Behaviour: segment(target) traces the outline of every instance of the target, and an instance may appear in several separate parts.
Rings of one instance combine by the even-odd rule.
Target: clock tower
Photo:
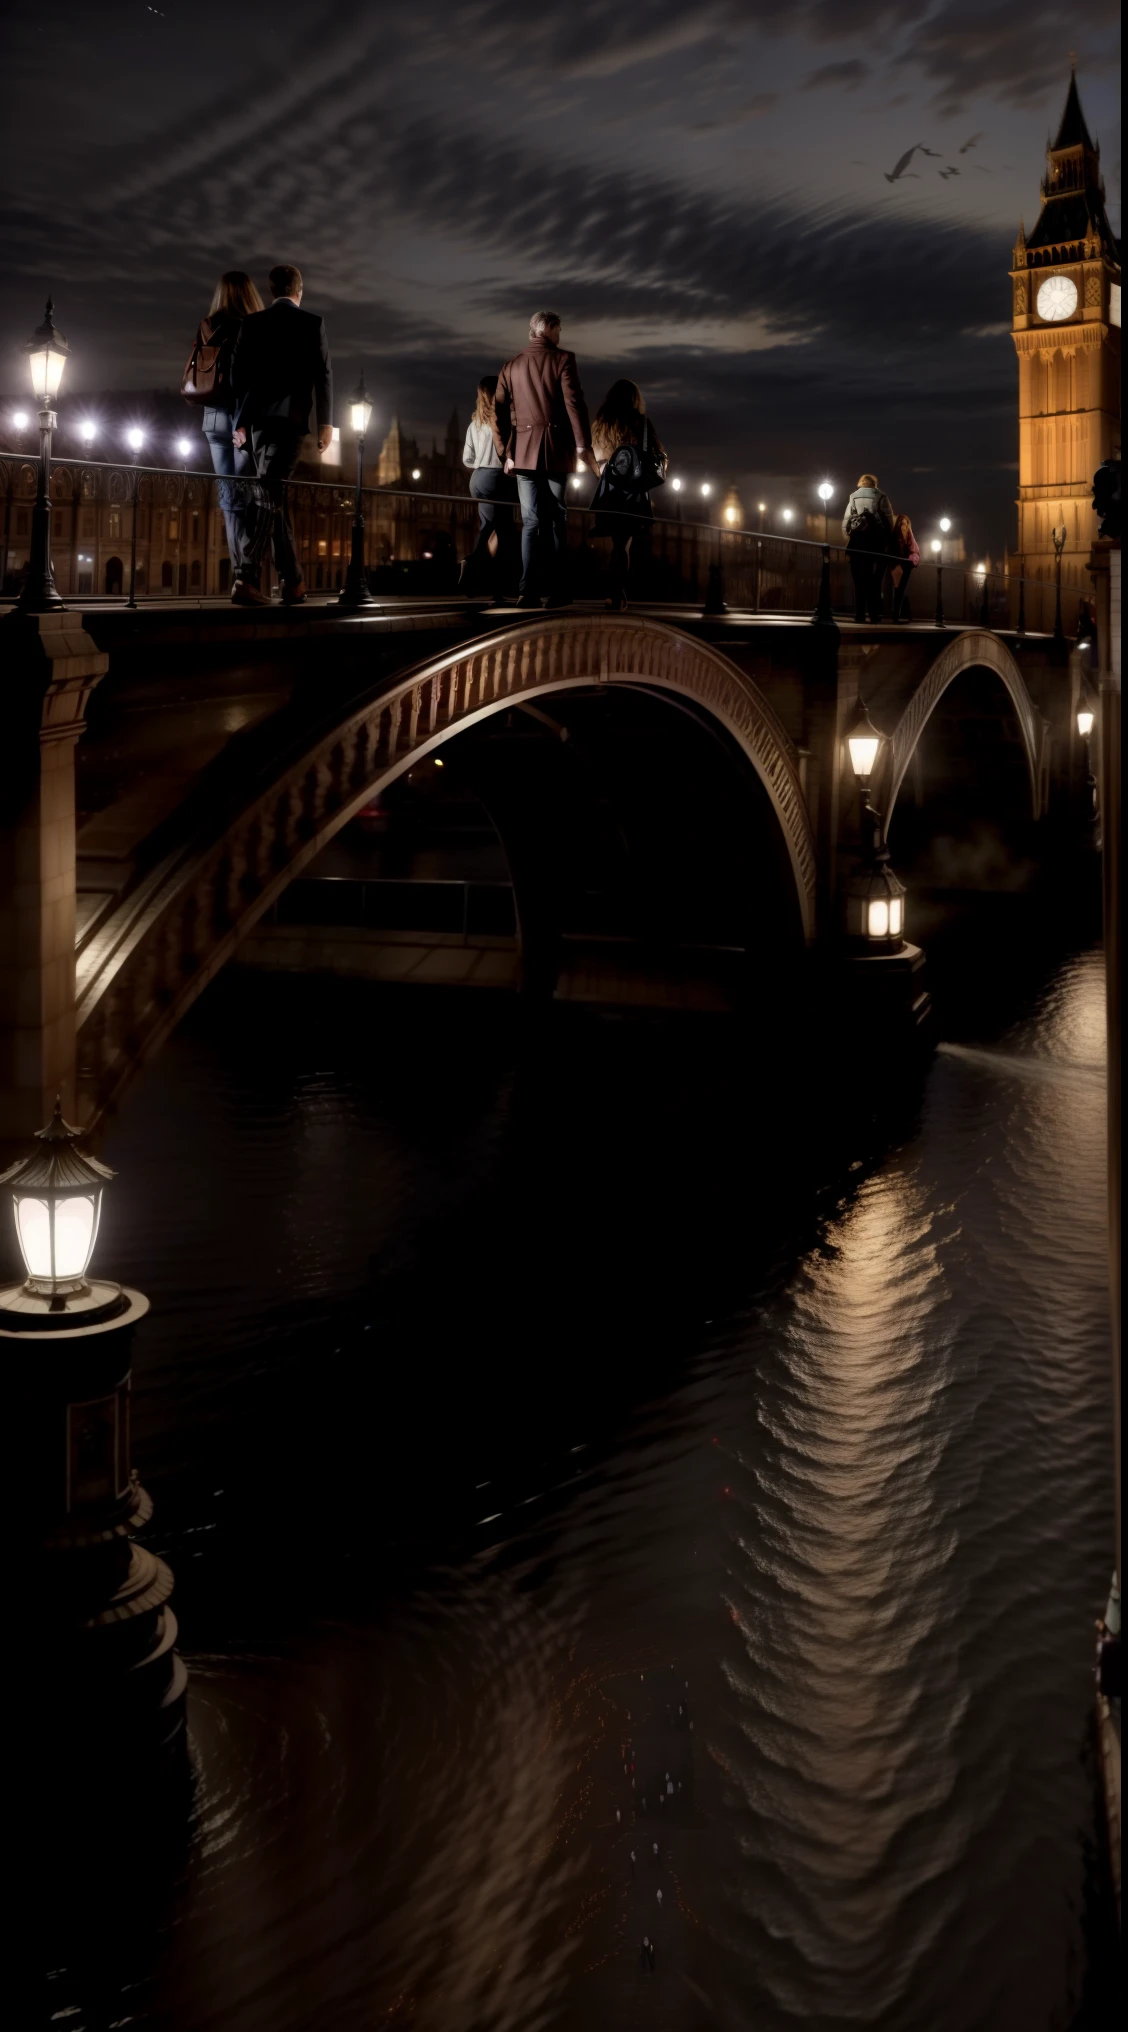
[[[1090,501],[1092,476],[1103,459],[1120,456],[1120,250],[1107,221],[1099,147],[1091,140],[1082,110],[1073,74],[1057,137],[1048,149],[1038,222],[1028,237],[1020,226],[1013,264],[1013,337],[1019,363],[1019,465],[1017,566],[1025,577],[1053,579],[1055,571],[1054,527],[1066,529],[1061,582],[1088,594],[1087,561],[1098,523]]]

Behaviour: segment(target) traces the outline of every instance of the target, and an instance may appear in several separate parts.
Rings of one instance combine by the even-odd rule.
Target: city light
[[[712,490],[711,483],[706,482],[701,485],[700,491],[703,497],[708,497]]]
[[[26,1291],[52,1297],[81,1292],[98,1231],[104,1183],[115,1175],[108,1167],[72,1148],[80,1133],[63,1120],[60,1103],[56,1101],[53,1119],[36,1137],[40,1147],[33,1155],[15,1162],[0,1177],[12,1192],[17,1239],[26,1269]]]
[[[350,423],[355,434],[362,438],[366,435],[373,412],[373,406],[367,396],[362,372],[350,403]]]
[[[940,530],[946,535],[950,530],[952,525],[950,519],[946,516],[942,516],[939,521]]]
[[[734,507],[730,506],[724,510],[726,519],[730,523],[736,522],[737,512]]]
[[[679,478],[674,478],[671,482],[671,487],[674,492],[681,492],[683,483]]]
[[[87,419],[79,424],[79,434],[85,445],[89,447],[97,434],[97,425],[91,420]]]
[[[1077,712],[1077,726],[1080,737],[1086,741],[1090,737],[1094,723],[1095,717],[1093,709],[1083,697]]]
[[[789,508],[782,509],[782,518],[784,522],[789,523],[793,518],[793,511]]]
[[[817,491],[820,499],[826,504],[832,497],[834,493],[834,488],[831,482],[825,480],[819,486]]]
[[[191,448],[191,443],[187,438],[182,437],[177,440],[177,450],[180,456],[185,458],[190,454]]]
[[[866,786],[872,774],[882,737],[879,731],[870,720],[864,703],[859,699],[858,711],[847,738],[847,743],[853,770],[859,785]]]
[[[758,511],[761,515],[765,513],[767,504],[763,502],[758,502]]]
[[[421,477],[421,469],[417,468],[413,468],[411,474],[411,478],[417,482]]]
[[[53,302],[48,297],[44,322],[37,330],[27,348],[28,358],[33,392],[41,404],[50,407],[58,392],[68,352],[67,342],[53,324]]]
[[[28,427],[29,421],[29,417],[27,412],[22,410],[18,410],[13,413],[11,421],[14,428],[18,431],[22,431]]]
[[[931,543],[931,549],[934,554],[940,554],[942,547],[940,539],[933,539]]]
[[[141,429],[134,427],[126,432],[126,443],[135,454],[141,450],[144,444],[144,434]]]
[[[576,473],[571,476],[571,484],[573,488],[579,488],[582,484],[582,474]]]

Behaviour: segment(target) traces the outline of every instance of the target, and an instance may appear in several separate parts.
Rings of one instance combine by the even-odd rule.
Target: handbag
[[[209,318],[198,329],[192,351],[186,364],[180,390],[182,398],[193,405],[223,408],[227,394],[227,370],[230,361],[223,356],[230,346],[232,336],[228,333],[215,342],[215,328]]]
[[[654,448],[648,419],[644,417],[641,444],[625,443],[617,447],[606,463],[592,507],[607,505],[605,496],[620,492],[636,495],[649,492],[665,483],[666,473],[665,460],[658,455]]]

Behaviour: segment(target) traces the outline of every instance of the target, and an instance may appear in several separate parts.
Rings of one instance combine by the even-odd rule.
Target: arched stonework
[[[966,631],[949,642],[924,675],[887,744],[875,783],[875,797],[889,824],[907,767],[928,721],[947,688],[965,670],[983,667],[995,673],[1002,681],[1012,701],[1020,729],[1029,770],[1033,817],[1038,818],[1046,807],[1047,726],[1031,698],[1020,668],[1002,640],[989,631]]]
[[[607,683],[671,691],[696,702],[726,729],[751,763],[766,790],[786,842],[805,934],[814,936],[816,856],[794,750],[781,724],[752,681],[718,651],[659,622],[610,616],[558,616],[494,635],[414,669],[325,735],[231,820],[221,838],[176,852],[149,874],[85,945],[77,964],[78,1081],[87,1126],[103,1112],[141,1062],[155,1051],[281,891],[380,790],[452,734],[527,697]]]

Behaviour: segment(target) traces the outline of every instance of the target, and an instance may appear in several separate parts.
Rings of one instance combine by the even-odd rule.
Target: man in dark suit
[[[264,511],[256,519],[248,547],[249,575],[234,586],[232,597],[237,603],[264,604],[267,598],[254,583],[270,541],[285,604],[298,604],[306,598],[306,592],[297,558],[285,487],[294,470],[315,408],[318,446],[323,452],[332,441],[332,374],[323,319],[300,309],[303,285],[299,269],[283,264],[269,271],[272,305],[242,321],[232,360],[231,383],[236,401],[233,436],[237,447],[250,435]]]
[[[554,312],[536,312],[530,321],[528,346],[501,368],[495,396],[494,439],[506,473],[516,473],[522,520],[522,571],[518,605],[538,607],[543,589],[553,606],[571,603],[563,578],[566,531],[565,485],[579,458],[599,477],[599,466],[591,447],[591,430],[574,354],[559,347],[560,319]]]

